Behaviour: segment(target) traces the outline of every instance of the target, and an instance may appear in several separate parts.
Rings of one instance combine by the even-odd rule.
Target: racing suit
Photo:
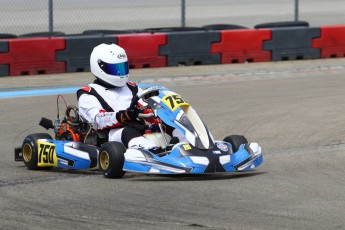
[[[102,130],[109,130],[108,141],[115,141],[122,142],[127,148],[140,148],[153,149],[159,147],[142,136],[145,129],[143,123],[142,125],[138,124],[134,126],[129,126],[117,119],[116,114],[129,108],[133,97],[141,90],[134,82],[128,82],[124,87],[108,87],[97,80],[96,81],[83,87],[77,91],[79,115],[86,121],[92,124],[95,129]]]

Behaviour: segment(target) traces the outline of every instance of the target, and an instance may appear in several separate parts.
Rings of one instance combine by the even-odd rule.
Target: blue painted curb
[[[81,88],[79,87],[64,87],[60,88],[37,88],[33,89],[28,88],[24,89],[13,88],[9,89],[3,89],[0,93],[0,98],[5,98],[22,97],[33,96],[52,95],[63,94],[76,93],[76,91]],[[141,87],[146,88],[154,85],[155,84],[145,83],[138,83],[138,86]]]

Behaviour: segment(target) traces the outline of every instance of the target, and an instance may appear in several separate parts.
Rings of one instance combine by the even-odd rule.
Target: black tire
[[[84,35],[100,35],[117,34],[128,34],[133,33],[136,31],[124,30],[104,30],[100,29],[102,30],[86,30],[81,33]]]
[[[293,27],[309,27],[309,23],[305,21],[284,21],[280,22],[272,22],[259,24],[254,26],[254,28],[258,29],[261,28],[276,28]]]
[[[154,33],[163,32],[180,32],[197,31],[205,31],[206,29],[199,27],[162,27],[160,28],[150,28],[144,29],[144,32]]]
[[[52,138],[49,134],[45,133],[35,133],[37,134],[32,134],[27,136],[24,140],[22,146],[22,150],[23,160],[25,165],[29,170],[46,169],[51,169],[52,167],[53,166],[43,167],[38,167],[38,151],[37,140],[40,139],[52,139]]]
[[[57,32],[42,32],[30,33],[18,35],[19,38],[34,37],[61,37],[65,36],[65,33],[56,31]]]
[[[2,39],[13,38],[17,38],[17,35],[11,34],[4,34],[0,33],[0,38]]]
[[[122,143],[118,142],[108,142],[104,144],[103,144],[100,150],[99,157],[99,164],[100,170],[106,178],[121,178],[125,175],[125,171],[123,171],[124,159],[124,153],[126,152],[126,148],[125,147]]]
[[[243,29],[247,29],[249,28],[240,25],[230,24],[211,24],[209,25],[205,25],[201,27],[208,30],[228,30]]]
[[[229,143],[232,145],[233,152],[237,152],[239,148],[242,144],[247,144],[248,142],[246,138],[244,136],[240,135],[231,135],[226,137],[222,140]]]

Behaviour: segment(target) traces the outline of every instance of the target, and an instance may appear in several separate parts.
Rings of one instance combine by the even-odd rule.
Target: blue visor
[[[129,74],[129,71],[128,62],[119,63],[113,64],[104,62],[101,60],[99,60],[98,63],[99,66],[106,74],[120,76],[124,76]]]

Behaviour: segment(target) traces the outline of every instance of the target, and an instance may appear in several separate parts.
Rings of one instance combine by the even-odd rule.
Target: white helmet
[[[123,87],[128,81],[129,68],[128,65],[128,59],[125,50],[117,45],[108,43],[104,43],[95,47],[92,52],[90,58],[90,65],[91,71],[98,79],[111,85],[119,87]]]

